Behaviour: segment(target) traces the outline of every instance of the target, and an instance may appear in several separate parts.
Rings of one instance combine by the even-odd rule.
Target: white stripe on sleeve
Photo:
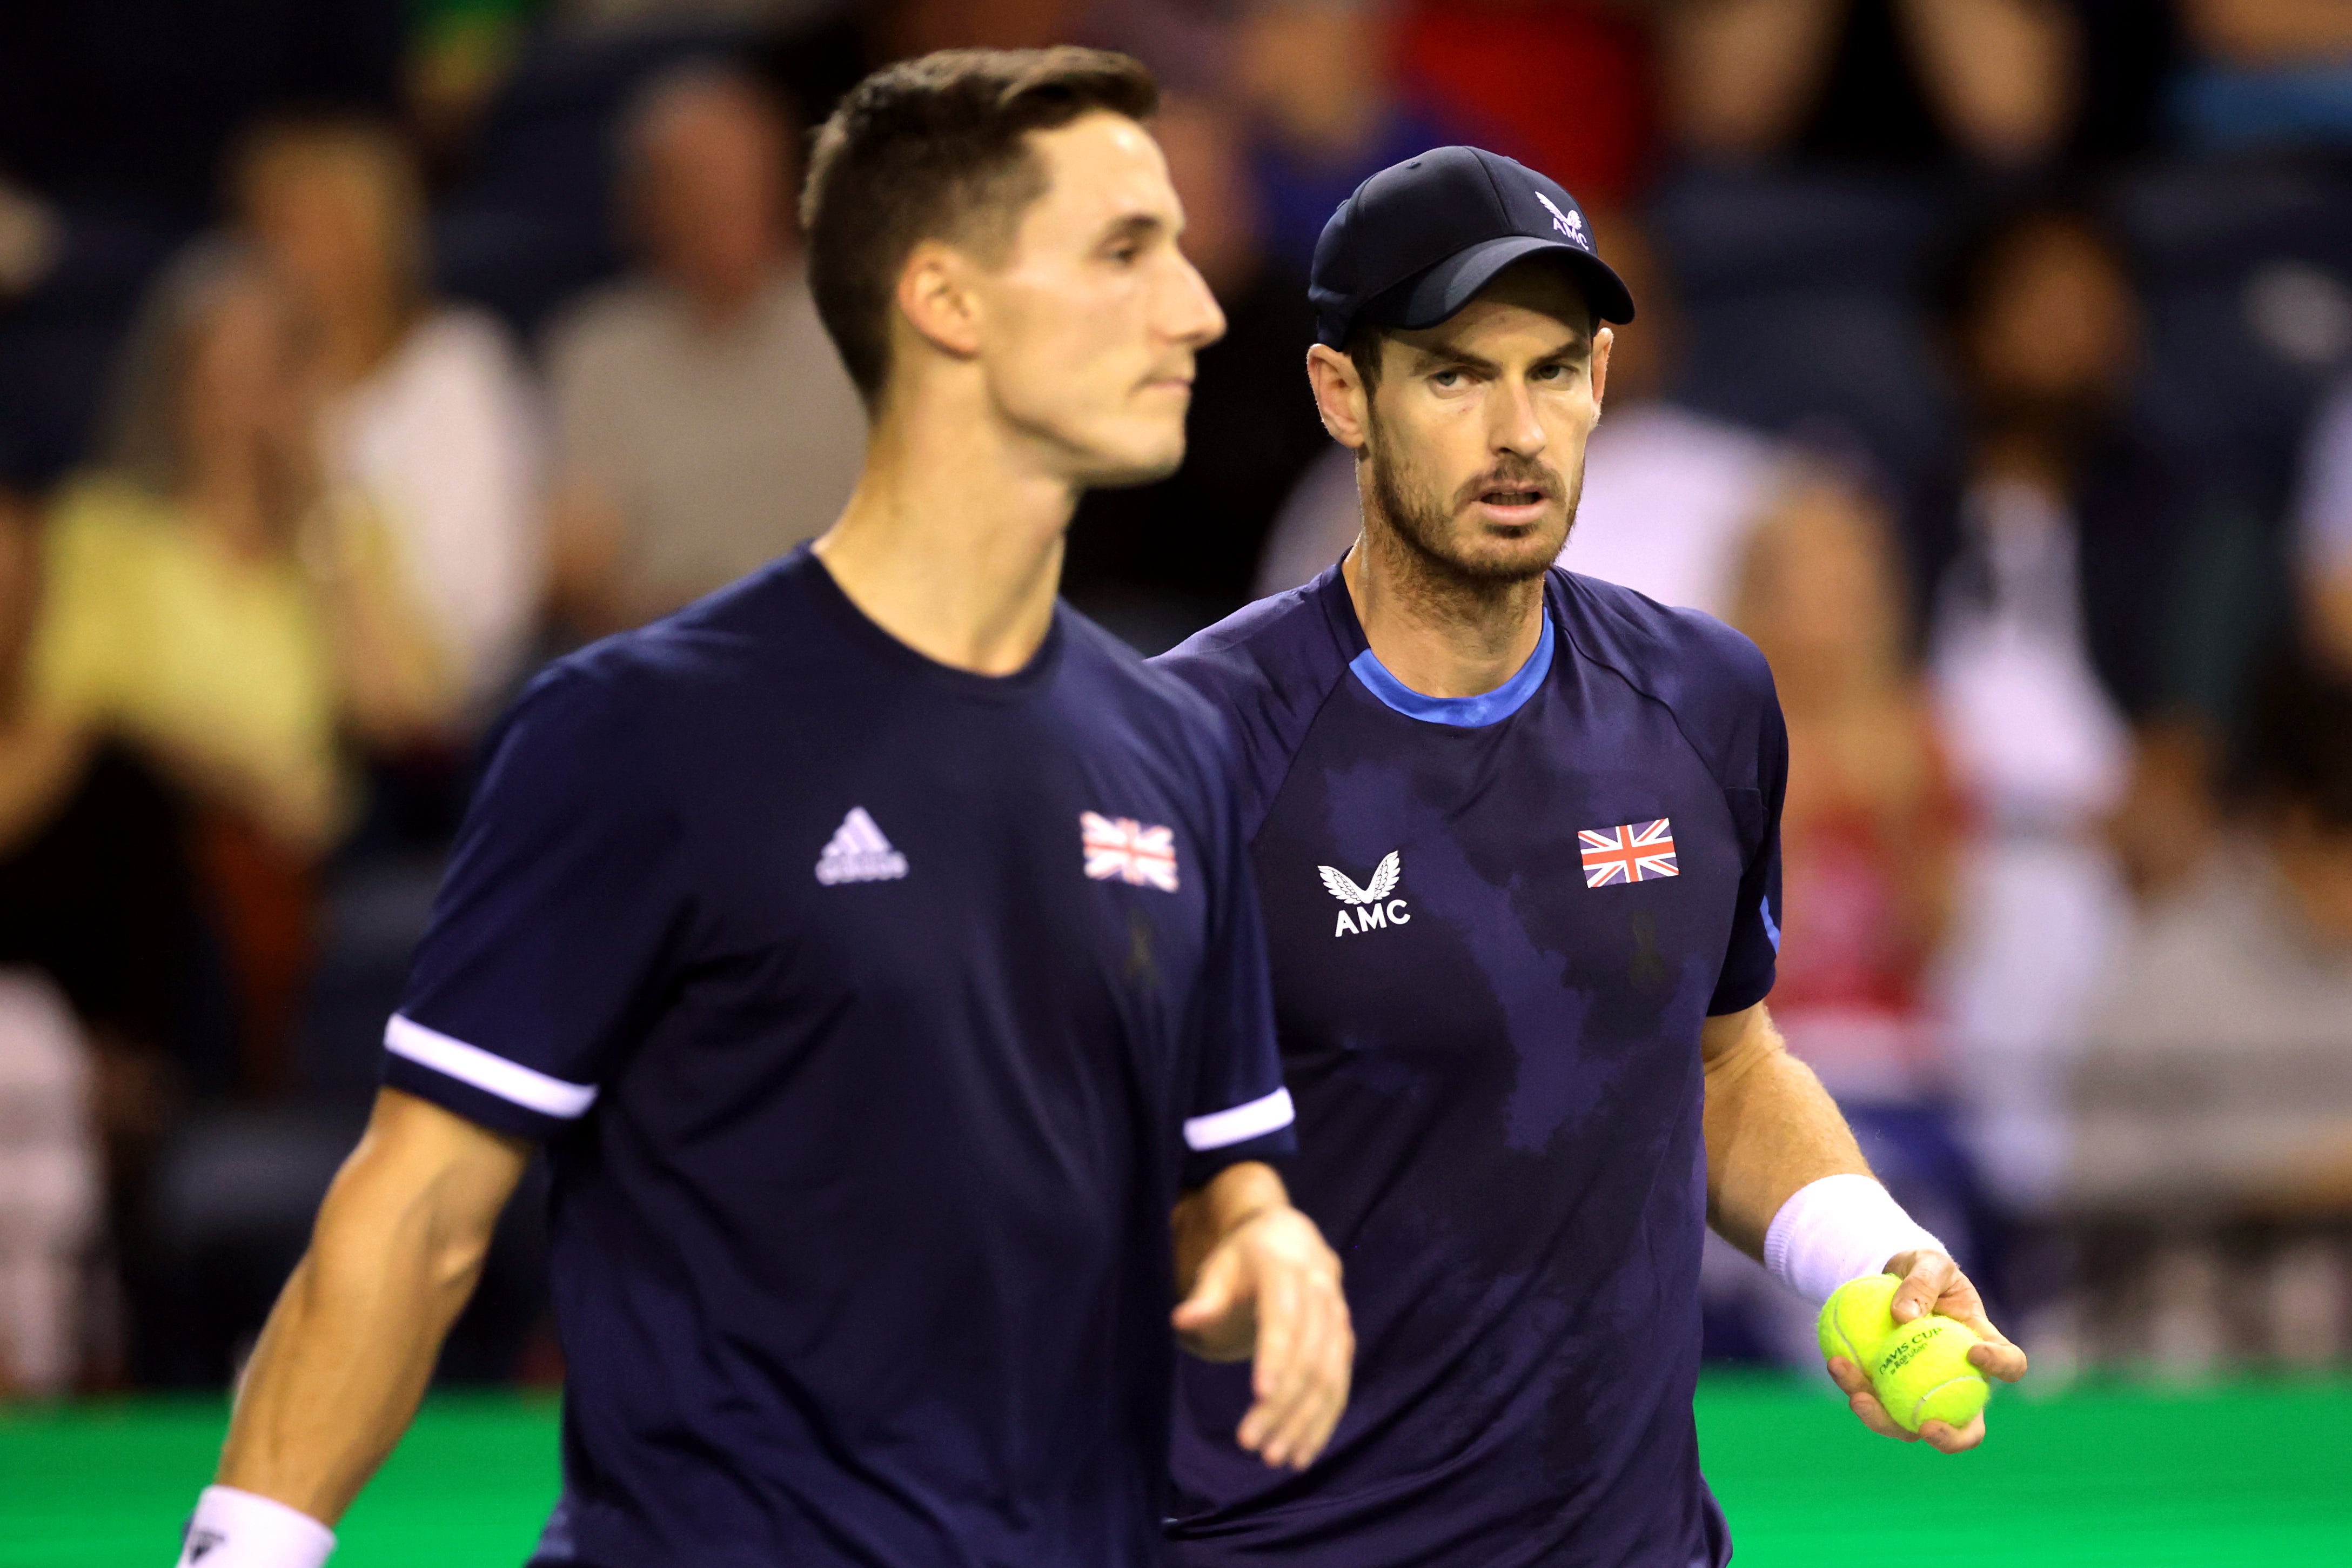
[[[1267,1134],[1292,1123],[1295,1114],[1292,1099],[1286,1087],[1261,1098],[1214,1113],[1186,1119],[1182,1128],[1187,1145],[1197,1152],[1225,1147]]]
[[[386,1024],[385,1045],[388,1050],[513,1104],[558,1119],[573,1120],[585,1113],[599,1093],[596,1086],[573,1084],[534,1070],[394,1014]]]

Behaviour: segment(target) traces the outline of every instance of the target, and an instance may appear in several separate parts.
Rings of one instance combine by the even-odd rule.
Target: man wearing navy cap
[[[1346,558],[1309,585],[1247,607],[1160,661],[1215,702],[1231,722],[1274,970],[1282,1053],[1300,1125],[1293,1194],[1342,1254],[1360,1348],[1353,1402],[1315,1470],[1274,1477],[1231,1442],[1248,1384],[1218,1367],[1181,1370],[1172,1537],[1181,1564],[1720,1565],[1730,1554],[1726,1525],[1700,1475],[1691,1403],[1701,1346],[1697,1277],[1708,1222],[1817,1302],[1850,1277],[1901,1273],[1897,1317],[1944,1311],[1984,1336],[1976,1363],[2012,1381],[2025,1369],[1950,1258],[1874,1182],[1834,1106],[1766,1017],[1780,919],[1778,828],[1788,750],[1769,668],[1749,642],[1709,617],[1551,567],[1575,514],[1587,439],[1601,412],[1612,331],[1634,308],[1566,189],[1505,157],[1452,146],[1374,174],[1330,218],[1312,269],[1319,332],[1307,367],[1327,429],[1357,455],[1363,528]],[[1906,1437],[1843,1359],[1830,1369],[1872,1429]],[[1951,1452],[1981,1441],[1981,1417],[1964,1431],[1927,1422],[1925,1440]]]

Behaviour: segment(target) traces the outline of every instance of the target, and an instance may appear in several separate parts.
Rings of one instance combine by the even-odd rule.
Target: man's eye
[[[1535,372],[1535,378],[1540,381],[1564,381],[1570,378],[1573,373],[1571,367],[1565,364],[1554,363],[1539,366]]]
[[[1430,378],[1433,384],[1444,388],[1450,388],[1461,384],[1464,374],[1457,370],[1449,369],[1433,373]]]

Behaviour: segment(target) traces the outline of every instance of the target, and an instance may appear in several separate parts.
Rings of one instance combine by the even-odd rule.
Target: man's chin
[[[1181,466],[1186,451],[1181,430],[1173,439],[1141,444],[1125,450],[1095,450],[1079,478],[1087,489],[1129,488],[1151,483],[1171,477]]]
[[[1442,555],[1448,566],[1464,578],[1499,583],[1517,582],[1540,576],[1557,558],[1565,541],[1565,528],[1544,527],[1507,536],[1486,531],[1469,539],[1456,539]]]

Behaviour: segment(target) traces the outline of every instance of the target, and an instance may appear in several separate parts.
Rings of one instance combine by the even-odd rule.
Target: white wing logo
[[[1554,228],[1579,245],[1587,243],[1580,216],[1564,212],[1541,192],[1534,193],[1538,201],[1551,214]]]
[[[1343,873],[1329,866],[1318,866],[1318,871],[1326,889],[1344,904],[1370,905],[1387,899],[1401,879],[1401,851],[1391,851],[1377,866],[1367,887],[1360,887]]]

